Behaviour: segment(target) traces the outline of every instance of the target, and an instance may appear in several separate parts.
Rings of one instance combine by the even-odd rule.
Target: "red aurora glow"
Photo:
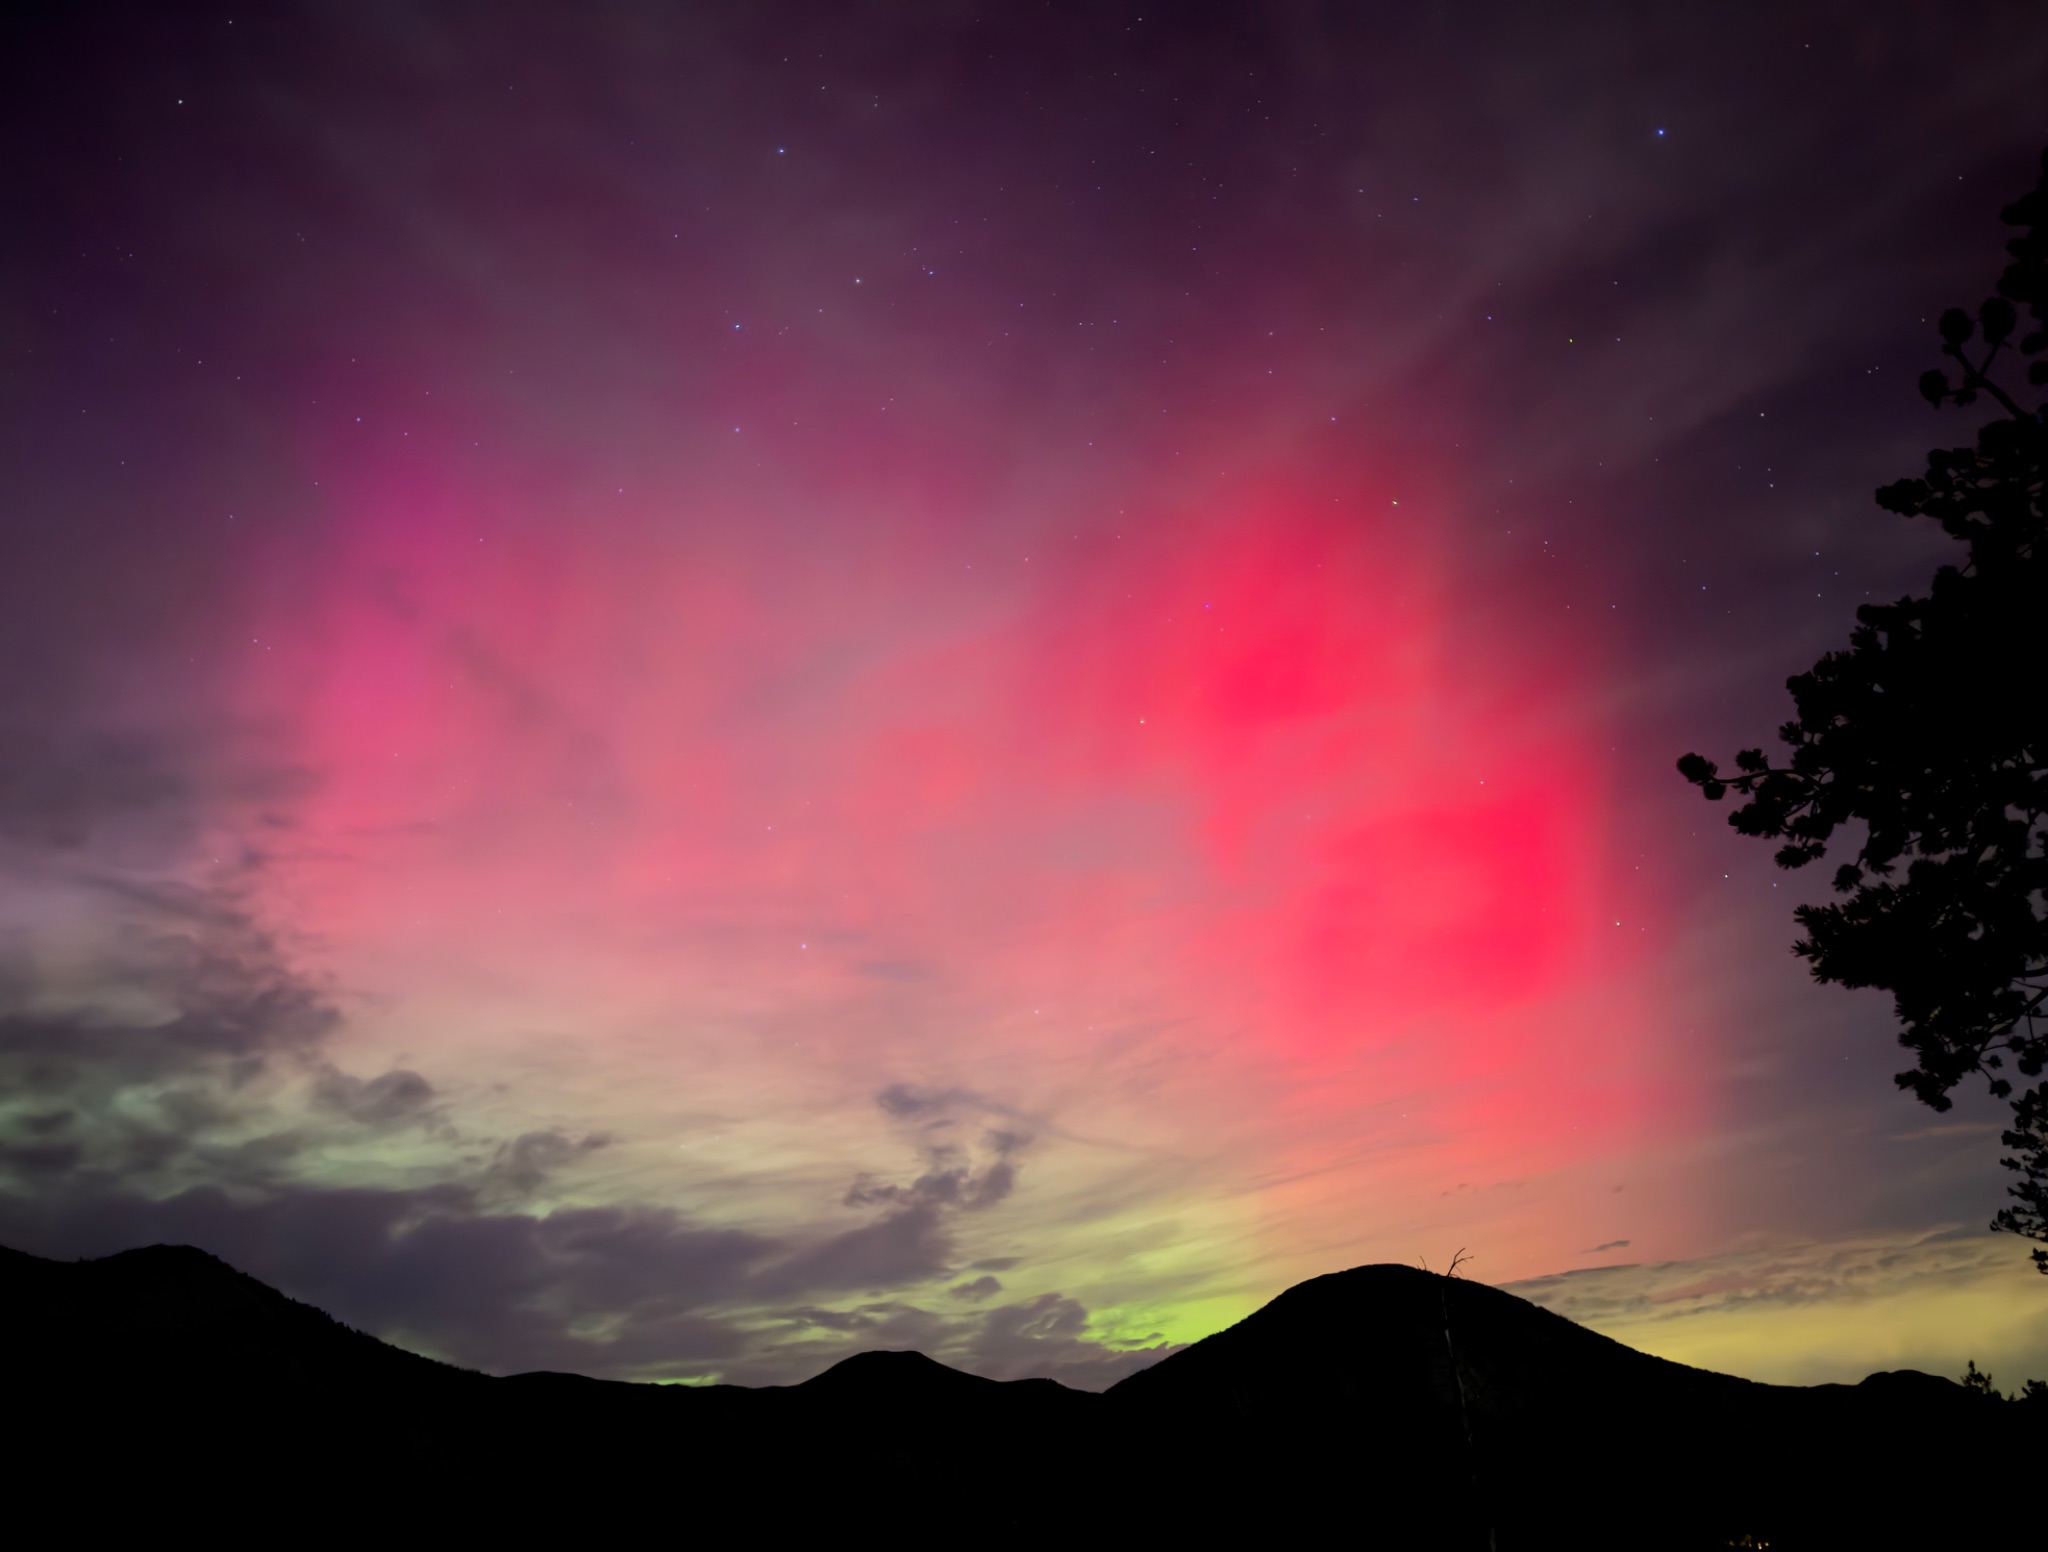
[[[1563,717],[1570,658],[1447,638],[1440,563],[1401,521],[1371,522],[1326,497],[1274,490],[1164,519],[1088,523],[1002,547],[914,524],[789,530],[623,492],[594,519],[553,516],[510,489],[439,490],[414,473],[357,489],[319,562],[279,581],[243,702],[298,727],[297,761],[322,773],[279,854],[278,889],[345,980],[372,994],[393,1048],[492,1049],[513,1025],[574,1028],[557,1055],[620,1096],[700,1085],[708,1062],[755,1094],[829,1086],[864,1093],[903,1076],[994,1092],[1035,1111],[1074,1104],[1145,1028],[1160,1123],[1182,1148],[1255,1146],[1258,1172],[1299,1173],[1393,1104],[1434,1172],[1554,1169],[1613,1146],[1644,1103],[1600,915],[1602,769]]]

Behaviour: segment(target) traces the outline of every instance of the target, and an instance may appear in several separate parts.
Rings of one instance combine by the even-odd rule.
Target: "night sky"
[[[394,5],[12,7],[0,38],[0,1243],[65,1257],[187,1241],[389,1340],[486,1369],[783,1382],[864,1347],[914,1347],[978,1372],[1102,1385],[1310,1276],[1369,1261],[1450,1261],[1654,1352],[1765,1379],[1850,1379],[1890,1366],[2048,1376],[2048,1283],[1988,1220],[2004,1200],[1996,1108],[1975,1093],[1941,1116],[1902,1096],[1888,1000],[1811,984],[1788,947],[1827,870],[1785,875],[1673,773],[1676,756],[1760,744],[1790,712],[1782,681],[1846,638],[1855,604],[1921,589],[1948,542],[1870,499],[1974,424],[1917,397],[1939,309],[1987,295],[2003,261],[1998,209],[2033,183],[2048,132],[2048,12],[2037,6]]]

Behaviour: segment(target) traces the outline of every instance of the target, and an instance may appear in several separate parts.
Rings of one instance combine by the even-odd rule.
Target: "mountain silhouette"
[[[18,1374],[60,1384],[94,1375],[147,1377],[151,1380],[238,1393],[252,1386],[374,1391],[453,1382],[482,1382],[485,1377],[405,1351],[343,1325],[317,1308],[295,1301],[203,1251],[186,1246],[154,1246],[87,1261],[61,1264],[0,1246],[0,1319],[20,1336],[34,1334],[10,1366]]]
[[[1382,1264],[1324,1276],[1293,1287],[1238,1324],[1118,1384],[1113,1401],[1191,1439],[1194,1458],[1218,1473],[1241,1472],[1267,1481],[1346,1480],[1363,1499],[1397,1505],[1439,1545],[1699,1546],[1967,1546],[1953,1531],[1971,1465],[2022,1436],[2048,1440],[2032,1410],[1988,1400],[1946,1380],[1915,1373],[1874,1375],[1860,1386],[1774,1387],[1647,1356],[1496,1288]],[[1283,1494],[1271,1511],[1305,1534],[1327,1515],[1323,1500],[1293,1504]],[[1928,1502],[1902,1501],[1914,1476],[1942,1484]],[[1953,1461],[1954,1476],[1929,1469]]]
[[[858,1353],[798,1386],[645,1386],[548,1372],[497,1379],[392,1348],[192,1248],[160,1246],[69,1264],[0,1249],[0,1328],[8,1333],[9,1408],[21,1483],[76,1524],[154,1530],[256,1516],[315,1535],[615,1533],[662,1522],[723,1539],[970,1538],[1010,1545],[1082,1542],[1462,1548],[1952,1548],[2032,1544],[2023,1506],[1983,1501],[1973,1485],[1989,1462],[2043,1458],[2048,1408],[1997,1401],[1923,1373],[1876,1374],[1859,1386],[1779,1387],[1694,1369],[1645,1355],[1495,1288],[1397,1266],[1367,1266],[1298,1284],[1247,1318],[1096,1395],[1039,1379],[997,1383],[903,1350]]]

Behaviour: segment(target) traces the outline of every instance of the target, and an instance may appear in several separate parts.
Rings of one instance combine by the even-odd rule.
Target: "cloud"
[[[434,1087],[418,1073],[398,1068],[367,1081],[328,1067],[315,1081],[313,1096],[316,1103],[366,1126],[384,1126],[417,1120],[430,1111],[435,1095]]]
[[[175,872],[177,861],[220,841],[223,817],[233,815],[241,835],[232,843],[238,862],[265,837],[290,827],[282,813],[292,798],[311,789],[310,776],[210,711],[189,707],[112,718],[105,708],[67,699],[62,674],[51,673],[31,685],[0,686],[0,845],[11,849],[17,873],[55,865],[97,869],[102,876]],[[91,644],[65,632],[67,642],[80,657],[91,657]]]
[[[49,1256],[96,1255],[147,1243],[193,1243],[347,1322],[460,1363],[500,1372],[542,1368],[625,1375],[729,1358],[746,1344],[743,1330],[712,1307],[744,1286],[749,1271],[777,1247],[755,1235],[693,1226],[675,1213],[649,1208],[566,1209],[543,1216],[479,1211],[476,1196],[457,1185],[409,1191],[283,1188],[251,1201],[210,1186],[159,1200],[116,1191],[68,1192],[41,1200],[0,1194],[0,1241]]]
[[[539,1188],[551,1175],[586,1156],[611,1145],[615,1140],[609,1133],[595,1132],[573,1139],[558,1131],[542,1130],[525,1133],[500,1146],[491,1164],[491,1174],[520,1192],[531,1192]]]
[[[952,1254],[952,1241],[944,1226],[942,1206],[929,1201],[897,1207],[876,1221],[831,1236],[801,1249],[764,1275],[759,1286],[766,1294],[786,1296],[800,1292],[876,1290],[920,1284],[947,1273]]]
[[[2024,1243],[2010,1236],[1948,1229],[1832,1241],[1775,1242],[1693,1260],[1594,1267],[1503,1285],[1507,1290],[1643,1350],[1697,1365],[1782,1383],[1853,1382],[1878,1369],[1906,1367],[1956,1374],[1969,1357],[2020,1375],[2048,1374],[2048,1291],[2029,1268]]]
[[[171,759],[165,742],[136,731],[103,731],[59,736],[18,727],[0,734],[0,836],[35,848],[62,851],[82,851],[103,826],[140,822],[151,827],[169,826],[182,833],[190,829],[192,776],[182,762]]]
[[[1083,1389],[1102,1389],[1178,1350],[1178,1345],[1155,1340],[1143,1345],[1115,1347],[1089,1337],[1090,1313],[1080,1301],[1060,1293],[1050,1293],[985,1310],[963,1353],[963,1367],[996,1379],[1047,1377]]]
[[[19,928],[0,941],[0,1097],[0,1167],[11,1168],[15,1182],[53,1162],[88,1176],[160,1189],[204,1175],[246,1181],[271,1176],[297,1148],[274,1105],[278,1084],[310,1072],[321,1072],[329,1109],[386,1112],[416,1104],[423,1081],[407,1073],[362,1085],[324,1066],[318,1054],[339,1017],[319,986],[295,970],[232,892],[179,884],[100,879],[86,886],[101,917],[96,934],[61,957],[51,943]]]
[[[995,1205],[1010,1195],[1016,1183],[1016,1167],[1007,1153],[1019,1144],[1005,1134],[989,1133],[986,1141],[998,1157],[979,1169],[959,1148],[934,1148],[930,1153],[932,1166],[907,1185],[880,1182],[870,1175],[857,1176],[843,1200],[846,1206],[888,1205],[905,1209],[925,1207],[975,1211]]]
[[[1013,1109],[970,1090],[894,1083],[876,1092],[876,1105],[915,1140],[924,1167],[907,1182],[857,1175],[841,1200],[844,1207],[882,1210],[873,1221],[803,1247],[764,1269],[752,1284],[758,1292],[907,1290],[955,1273],[952,1224],[959,1216],[994,1210],[1016,1191],[1021,1159],[1036,1138]],[[1005,1288],[995,1273],[1017,1267],[1020,1257],[977,1258],[964,1269],[979,1274],[944,1289],[949,1300],[982,1308],[940,1314],[904,1297],[869,1302],[842,1309],[811,1302],[777,1311],[777,1319],[805,1337],[792,1346],[766,1341],[730,1373],[744,1383],[771,1383],[802,1376],[865,1348],[914,1346],[948,1363],[997,1379],[1046,1377],[1097,1390],[1174,1350],[1154,1337],[1139,1345],[1111,1345],[1089,1334],[1090,1314],[1081,1302],[1056,1290],[1007,1303],[990,1304]]]
[[[876,1094],[876,1103],[885,1113],[899,1120],[945,1118],[958,1109],[992,1108],[982,1096],[965,1089],[939,1089],[898,1082],[887,1085]]]
[[[916,1347],[992,1374],[1059,1373],[1101,1385],[1157,1354],[1109,1348],[1089,1337],[1087,1309],[1057,1291],[999,1304],[1014,1255],[961,1263],[954,1226],[1012,1201],[1039,1127],[995,1099],[965,1088],[886,1083],[874,1103],[911,1149],[912,1169],[856,1175],[841,1194],[842,1219],[758,1233],[645,1202],[532,1204],[617,1141],[610,1133],[539,1126],[501,1139],[470,1132],[433,1076],[408,1064],[361,1075],[335,1059],[345,1008],[334,987],[302,965],[260,908],[267,864],[248,848],[200,868],[193,845],[237,799],[275,797],[290,779],[227,778],[171,740],[137,735],[0,740],[0,842],[18,864],[0,897],[0,1242],[58,1257],[104,1254],[146,1243],[193,1243],[354,1325],[416,1349],[498,1373],[547,1367],[619,1378],[719,1376],[789,1382],[861,1347]]]
[[[952,1221],[993,1209],[1012,1195],[1031,1134],[979,1095],[889,1085],[876,1103],[912,1140],[921,1167],[906,1179],[857,1176],[842,1198],[864,1221],[772,1235],[697,1223],[674,1209],[632,1203],[524,1211],[526,1199],[614,1141],[607,1133],[530,1129],[475,1155],[428,1076],[405,1066],[365,1078],[342,1071],[326,1055],[341,1015],[319,980],[300,971],[232,889],[100,879],[88,884],[103,929],[88,959],[68,978],[32,940],[15,941],[0,970],[0,1241],[66,1257],[154,1242],[194,1243],[355,1325],[458,1362],[497,1371],[551,1367],[626,1378],[740,1372],[799,1379],[830,1358],[811,1341],[780,1349],[791,1330],[847,1342],[967,1351],[996,1364],[1099,1359],[1066,1303],[945,1317],[892,1294],[958,1276]],[[326,1179],[359,1143],[406,1134],[448,1146],[413,1157],[407,1185]],[[1001,1290],[993,1275],[960,1284],[971,1303]],[[846,1293],[886,1296],[843,1311],[824,1303]]]
[[[1048,1340],[1061,1341],[1072,1339],[1087,1328],[1088,1312],[1078,1301],[1058,1294],[1046,1294],[1035,1299],[989,1311],[978,1343],[984,1352],[998,1352],[1013,1344],[1036,1345]]]
[[[963,1137],[979,1113],[1004,1108],[964,1089],[922,1089],[902,1083],[886,1085],[876,1095],[876,1104],[891,1118],[905,1124],[917,1139],[925,1167],[908,1182],[887,1181],[867,1172],[856,1176],[841,1199],[843,1207],[884,1209],[878,1220],[836,1234],[796,1253],[765,1280],[772,1289],[876,1289],[908,1286],[952,1274],[955,1247],[949,1224],[957,1214],[982,1212],[1006,1200],[1016,1188],[1019,1156],[1030,1146],[1033,1137],[1016,1127],[984,1128]]]
[[[466,1138],[454,1127],[430,1078],[406,1067],[366,1077],[342,1071],[327,1055],[343,1016],[326,983],[299,967],[255,913],[245,870],[211,882],[126,877],[87,866],[40,879],[30,902],[67,931],[51,927],[14,897],[0,932],[0,1189],[44,1195],[61,1186],[159,1199],[210,1185],[240,1192],[298,1189],[354,1158],[354,1179],[377,1169],[371,1145],[411,1135],[405,1149],[385,1149],[384,1171],[425,1169],[456,1180],[458,1154],[487,1139]],[[495,1179],[501,1187],[524,1191],[592,1146],[531,1137],[501,1147]]]
[[[864,1347],[913,1347],[1000,1378],[1044,1373],[1099,1387],[1159,1355],[1094,1340],[1085,1306],[1059,1291],[1000,1303],[1015,1255],[962,1262],[955,1227],[1011,1203],[1041,1127],[992,1097],[966,1088],[885,1083],[873,1100],[915,1162],[900,1174],[863,1172],[842,1190],[839,1218],[769,1232],[702,1222],[676,1207],[631,1201],[534,1206],[617,1140],[609,1133],[540,1126],[499,1139],[470,1132],[430,1073],[405,1065],[363,1075],[334,1059],[344,1004],[260,914],[263,862],[244,853],[220,869],[179,871],[161,853],[203,830],[200,785],[161,745],[142,738],[81,743],[73,755],[0,780],[0,836],[30,865],[0,901],[0,1242],[59,1257],[103,1254],[147,1243],[192,1243],[353,1325],[419,1350],[496,1373],[545,1368],[622,1378],[711,1377],[787,1383]]]
[[[42,899],[82,901],[92,931],[59,942],[24,910],[0,941],[0,1242],[59,1257],[101,1254],[152,1242],[193,1243],[353,1324],[466,1364],[497,1370],[549,1367],[616,1373],[726,1360],[746,1345],[743,1328],[712,1309],[791,1247],[741,1230],[700,1226],[671,1210],[637,1205],[574,1206],[543,1214],[503,1210],[612,1141],[606,1133],[523,1132],[467,1164],[482,1140],[456,1130],[431,1079],[407,1067],[364,1078],[341,1070],[326,1055],[342,1014],[323,982],[297,967],[249,903],[245,874],[205,885],[76,867],[41,878]],[[393,1162],[388,1140],[408,1130],[424,1142]],[[400,1186],[362,1182],[381,1173],[426,1181]]]
[[[843,1310],[804,1305],[776,1312],[779,1322],[803,1336],[797,1343],[767,1343],[727,1373],[743,1384],[783,1383],[808,1376],[856,1352],[881,1347],[914,1347],[955,1367],[994,1379],[1050,1378],[1077,1388],[1100,1390],[1180,1349],[1154,1335],[1138,1343],[1112,1344],[1090,1335],[1091,1314],[1079,1300],[1054,1292],[965,1314],[944,1314],[901,1300],[871,1302]]]
[[[67,968],[33,932],[18,932],[0,947],[0,1242],[50,1255],[95,1255],[152,1242],[193,1243],[358,1327],[454,1361],[498,1372],[548,1367],[622,1378],[726,1375],[797,1380],[858,1347],[917,1346],[997,1373],[1069,1372],[1100,1383],[1142,1361],[1089,1340],[1085,1309],[1059,1294],[964,1312],[997,1296],[1013,1256],[961,1268],[952,1226],[961,1215],[990,1213],[1013,1196],[1034,1132],[1005,1107],[968,1090],[885,1085],[875,1103],[912,1145],[919,1166],[905,1178],[857,1175],[841,1199],[862,1221],[766,1233],[700,1223],[676,1209],[630,1202],[530,1210],[533,1196],[615,1142],[608,1133],[537,1128],[497,1142],[463,1134],[432,1079],[408,1066],[360,1077],[328,1059],[342,1013],[322,981],[298,968],[237,887],[78,874],[65,886],[88,896],[97,934]],[[904,1294],[954,1279],[955,1310],[940,1314]],[[849,1310],[830,1306],[848,1293],[867,1297]]]

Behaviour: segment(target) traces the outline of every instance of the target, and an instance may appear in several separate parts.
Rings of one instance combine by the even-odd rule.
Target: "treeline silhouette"
[[[1461,1548],[1955,1547],[2032,1544],[2020,1496],[1966,1496],[1963,1486],[1996,1462],[2043,1458],[2048,1408],[1912,1371],[1875,1375],[1858,1386],[1774,1387],[1689,1368],[1639,1353],[1495,1288],[1398,1266],[1367,1266],[1299,1284],[1241,1323],[1095,1395],[1042,1380],[989,1382],[912,1353],[861,1353],[801,1385],[763,1388],[633,1385],[551,1373],[493,1378],[401,1351],[349,1328],[195,1249],[162,1246],[71,1264],[0,1250],[0,1306],[11,1334],[15,1504],[78,1535],[244,1530],[269,1538],[660,1534],[666,1539],[1102,1542]]]

